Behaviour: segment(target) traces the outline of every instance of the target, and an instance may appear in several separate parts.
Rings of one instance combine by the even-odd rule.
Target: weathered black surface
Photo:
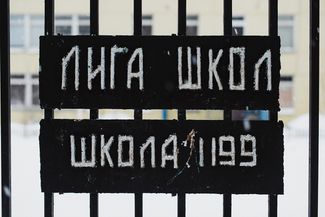
[[[193,36],[115,36],[46,36],[41,38],[40,49],[40,100],[42,108],[104,108],[149,109],[167,108],[184,109],[243,109],[247,106],[252,109],[279,110],[278,92],[280,73],[280,37],[258,36],[233,37],[201,36],[197,37]],[[195,58],[196,52],[196,47],[201,47],[202,64],[202,90],[178,90],[178,58],[177,51],[178,47],[183,47],[183,73],[187,71],[186,47],[190,46]],[[246,47],[245,70],[246,89],[243,91],[229,90],[229,47]],[[139,90],[137,80],[132,85],[132,89],[126,89],[127,64],[134,50],[139,47],[143,48],[144,60],[144,90]],[[93,47],[94,69],[100,64],[100,49],[103,45],[106,49],[106,77],[105,82],[107,90],[100,90],[100,82],[99,75],[95,78],[91,92],[87,88],[87,47]],[[74,72],[74,57],[70,63],[67,72],[68,85],[67,90],[61,90],[62,58],[77,44],[80,48],[80,91],[73,90]],[[266,91],[266,79],[265,64],[263,64],[262,71],[260,75],[260,91],[254,90],[254,76],[255,64],[269,48],[272,53],[272,91]],[[214,80],[215,89],[211,91],[208,87],[209,71],[208,73],[209,59],[208,53],[209,49],[213,49],[213,58],[217,57],[219,49],[225,49],[217,68],[223,86],[223,90],[218,89],[216,81]],[[115,82],[116,88],[113,90],[109,89],[110,83],[110,49],[115,45],[129,48],[129,53],[117,55],[115,66]],[[239,81],[239,57],[235,54],[235,81]],[[193,78],[196,74],[196,66],[192,65]]]
[[[149,120],[139,121],[111,120],[107,121],[101,120],[84,120],[80,121],[66,120],[41,120],[40,144],[41,162],[41,179],[42,191],[47,192],[117,192],[121,193],[132,192],[148,192],[165,193],[172,192],[213,193],[260,194],[283,194],[283,122],[250,122],[249,130],[245,130],[242,122],[212,121],[157,121]],[[80,140],[81,136],[85,137],[88,145],[90,141],[90,135],[94,134],[98,138],[102,134],[108,137],[113,135],[115,140],[110,151],[115,168],[110,168],[107,163],[103,168],[100,163],[100,142],[97,138],[96,148],[96,168],[77,168],[71,166],[70,134],[76,135],[76,141]],[[134,135],[134,168],[117,168],[117,135]],[[161,146],[170,134],[176,134],[178,138],[178,146],[179,150],[178,159],[179,169],[174,169],[172,162],[167,162],[166,168],[161,168]],[[256,137],[257,145],[257,165],[253,167],[239,166],[240,162],[252,161],[250,157],[241,157],[240,135],[250,134]],[[231,135],[235,137],[235,166],[219,165],[219,160],[227,160],[227,157],[218,157],[219,152],[218,137],[224,135]],[[140,168],[140,147],[149,136],[156,136],[156,168],[151,168],[150,159],[150,149],[146,151],[145,158],[146,168]],[[196,154],[191,158],[189,167],[180,172],[189,156],[189,149],[180,145],[193,128],[197,133],[195,139]],[[215,167],[211,167],[211,137],[217,137],[217,163]],[[204,138],[204,167],[198,167],[197,161],[199,149],[198,145],[199,137]],[[168,154],[172,153],[172,149],[167,149]]]

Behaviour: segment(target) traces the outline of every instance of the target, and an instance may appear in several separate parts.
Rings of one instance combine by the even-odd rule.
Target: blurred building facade
[[[30,123],[42,119],[43,113],[39,107],[38,90],[38,56],[39,37],[44,31],[44,0],[31,0],[27,1],[11,0],[11,86],[12,120],[21,123]],[[308,76],[309,68],[308,64],[309,56],[308,52],[309,46],[309,18],[308,1],[302,0],[279,1],[279,33],[282,45],[281,52],[281,65],[280,100],[281,110],[278,118],[287,121],[308,112]],[[187,35],[223,35],[223,0],[187,0]],[[233,35],[268,35],[268,0],[233,0]],[[142,31],[144,35],[169,35],[177,33],[177,0],[143,0],[143,26]],[[89,35],[89,0],[55,0],[55,34],[72,35]],[[133,35],[133,0],[101,0],[99,10],[99,31],[101,35]],[[188,111],[188,117],[195,119],[223,119],[223,113],[219,111]],[[88,118],[88,111],[84,110],[73,111],[69,110],[55,112],[56,118]],[[165,118],[172,119],[177,117],[176,111],[144,111],[144,118]],[[242,119],[248,116],[259,119],[267,119],[267,112],[237,112],[232,113],[235,119]],[[114,116],[122,118],[132,117],[132,111],[112,111],[105,110],[101,111],[102,117],[114,118]],[[321,79],[320,83],[321,91],[320,106],[321,112],[325,112],[325,101],[323,96],[325,81],[322,77],[325,73],[325,67],[321,67]],[[325,43],[321,43],[321,53],[324,54],[325,48]],[[321,14],[324,14],[324,4],[321,4]],[[321,22],[321,29],[324,29],[324,22]]]

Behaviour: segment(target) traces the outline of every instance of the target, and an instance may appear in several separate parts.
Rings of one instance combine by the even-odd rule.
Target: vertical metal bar
[[[135,36],[141,36],[142,34],[142,0],[134,0],[133,3],[134,4],[133,7],[134,11],[133,16],[133,23],[134,21],[133,31]],[[135,216],[136,217],[142,217],[143,215],[143,194],[141,193],[135,193],[134,196]],[[134,119],[137,120],[142,120],[143,116],[143,113],[141,109],[138,109],[134,110]]]
[[[98,193],[90,193],[90,217],[98,217]]]
[[[224,3],[224,35],[227,36],[231,36],[232,34],[232,0],[224,0],[223,5]],[[231,217],[232,213],[232,195],[230,194],[224,194],[223,197],[223,216],[226,217]],[[232,119],[232,111],[230,110],[224,110],[224,120],[227,120],[231,121]]]
[[[51,109],[45,109],[44,114],[44,118],[47,119],[53,119],[54,115],[54,111]]]
[[[48,36],[54,35],[54,0],[45,0],[45,35]]]
[[[2,33],[0,36],[0,43],[1,50],[0,54],[1,62],[1,162],[2,198],[2,216],[11,216],[11,138],[11,132],[10,128],[11,124],[10,111],[10,31],[9,27],[10,11],[10,5],[9,0],[4,0],[0,8],[0,25]]]
[[[224,120],[228,120],[231,121],[232,119],[232,110],[224,110]]]
[[[96,109],[90,109],[90,119],[94,120],[99,118],[98,117],[99,115],[98,114],[98,110]]]
[[[143,113],[141,109],[135,109],[134,112],[134,119],[137,120],[142,120],[143,116]]]
[[[134,27],[133,25],[134,35],[137,36],[141,36],[142,34],[142,0],[134,0]],[[134,118],[140,120],[142,119],[142,110],[140,109],[136,109],[134,112]]]
[[[223,197],[223,216],[226,217],[231,217],[232,213],[231,210],[232,212],[232,195],[230,194],[224,194]]]
[[[186,120],[186,110],[178,110],[178,120],[180,120],[181,121]]]
[[[134,35],[138,36],[142,35],[142,0],[134,0],[134,17],[133,16],[134,24]]]
[[[99,1],[97,0],[90,0],[90,34],[94,35],[98,35],[99,31]]]
[[[99,31],[99,1],[97,0],[90,0],[90,31],[91,35],[98,35]]]
[[[135,217],[142,217],[143,215],[143,194],[141,193],[135,193],[134,197],[135,199]]]
[[[269,11],[268,13],[269,17],[269,25],[268,23],[269,29],[269,36],[278,36],[278,0],[269,0],[269,7],[268,5]]]
[[[44,216],[47,217],[53,217],[54,215],[54,194],[52,193],[44,193]]]
[[[224,35],[227,36],[231,36],[232,34],[232,0],[224,0]],[[232,118],[232,111],[230,110],[225,110],[224,113],[224,119],[227,120],[231,120]]]
[[[99,31],[99,4],[98,0],[90,0],[90,32],[91,34],[98,35]]]
[[[318,217],[318,184],[319,156],[319,31],[320,7],[319,0],[310,0],[310,33],[309,50],[310,48],[309,57],[310,61],[309,70],[309,100],[310,98],[309,107],[309,199],[308,203],[309,208],[308,212],[310,217]]]
[[[178,0],[178,34],[179,36],[186,35],[186,6],[186,0]],[[185,193],[179,193],[177,196],[177,216],[180,217],[185,217],[186,213],[186,197]],[[179,121],[183,121],[186,120],[186,110],[178,110],[178,119]]]
[[[268,216],[271,217],[275,217],[277,216],[278,204],[278,199],[277,195],[268,195]]]
[[[232,34],[232,0],[224,0],[224,18],[224,35],[227,36],[231,36]]]
[[[269,36],[278,36],[278,0],[269,0],[269,4],[268,8],[269,10],[268,14],[269,18],[268,22],[269,32]],[[277,217],[278,213],[278,199],[277,195],[268,195],[268,216],[271,217]],[[277,122],[278,120],[278,111],[270,111],[270,121],[274,121]]]
[[[98,35],[99,29],[99,15],[98,11],[99,9],[98,4],[99,4],[98,0],[90,0],[90,34],[93,35]],[[90,217],[98,217],[98,194],[96,193],[90,193]],[[90,119],[98,119],[98,110],[96,109],[91,109],[90,112]]]
[[[54,0],[46,0],[45,3],[45,22],[44,31],[46,36],[50,36],[54,35]],[[44,118],[47,119],[53,119],[54,117],[54,113],[53,109],[45,109],[44,114]]]
[[[185,217],[186,215],[186,194],[184,193],[179,193],[177,197],[178,204],[177,215],[179,217]]]
[[[44,31],[46,36],[50,36],[54,35],[54,0],[45,0],[45,22]],[[45,194],[44,192],[44,216],[47,217],[53,217],[54,215],[54,194],[50,192],[46,192]],[[44,114],[44,118],[47,119],[53,119],[54,117],[54,113],[53,109],[45,109]]]
[[[99,31],[99,1],[97,0],[90,0],[90,34],[93,35],[98,35]],[[90,217],[98,217],[98,193],[90,193],[89,197],[90,209]],[[97,119],[98,119],[98,109],[91,109],[90,112],[90,119],[94,120]]]
[[[93,35],[98,35],[99,29],[99,4],[98,0],[90,0],[90,34]],[[98,109],[91,109],[90,112],[90,119],[98,119]]]
[[[178,0],[178,35],[186,35],[186,0]]]

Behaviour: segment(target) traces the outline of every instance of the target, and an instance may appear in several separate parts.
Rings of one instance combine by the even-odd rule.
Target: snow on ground
[[[14,124],[12,138],[12,207],[13,217],[39,217],[43,216],[43,195],[40,189],[40,168],[38,136],[38,125],[22,126]],[[306,119],[290,127],[285,136],[285,194],[279,197],[279,217],[306,217],[308,208],[307,203],[308,181],[308,140],[307,133],[301,133],[301,125],[306,129]],[[55,216],[64,217],[89,217],[89,194],[55,194]],[[100,216],[131,217],[134,213],[133,194],[100,194],[99,209]],[[264,195],[233,195],[233,217],[267,217],[267,204],[268,198]],[[210,216],[222,216],[222,195],[187,195],[187,217]],[[167,194],[144,194],[144,217],[176,217],[177,211],[177,198]],[[325,200],[325,137],[322,136],[320,142],[320,204],[324,204]],[[325,206],[319,206],[320,212],[320,216],[325,216]],[[299,131],[295,130],[293,126],[299,127]]]

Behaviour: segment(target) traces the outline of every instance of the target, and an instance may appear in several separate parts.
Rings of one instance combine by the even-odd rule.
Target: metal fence
[[[309,217],[318,217],[318,145],[319,137],[318,132],[319,124],[318,120],[319,114],[319,0],[310,0],[310,58],[309,62],[310,68],[310,99],[309,106],[310,110],[309,157]],[[1,128],[2,186],[2,217],[11,217],[11,179],[10,139],[11,135],[10,128],[10,78],[9,17],[10,12],[9,5],[9,0],[3,0],[0,7],[1,41]],[[269,36],[278,36],[278,0],[269,0]],[[54,0],[45,0],[45,35],[49,36],[54,34]],[[98,35],[99,25],[99,4],[98,0],[90,0],[90,31],[91,35]],[[178,35],[186,35],[186,0],[178,0]],[[232,35],[232,0],[224,0],[224,35]],[[134,0],[134,35],[141,35],[142,27],[142,0]],[[54,216],[54,198],[52,192],[46,192],[44,195],[44,217],[50,217]],[[278,212],[278,195],[268,195],[268,213],[269,217],[276,217]],[[228,217],[232,216],[232,195],[228,194],[223,194],[223,216]],[[90,193],[90,217],[98,217],[98,193]],[[178,217],[185,217],[186,213],[186,195],[182,193],[177,195],[178,212]],[[140,192],[135,195],[135,217],[139,217],[143,216],[143,196]],[[54,119],[54,112],[50,109],[46,109],[44,115],[44,119]],[[186,110],[178,110],[178,120],[186,120]],[[134,110],[134,119],[142,120],[142,110]],[[98,119],[98,110],[90,110],[90,119]],[[278,121],[278,116],[277,112],[271,112],[269,121]],[[224,119],[231,120],[231,115],[232,111],[224,111]]]

